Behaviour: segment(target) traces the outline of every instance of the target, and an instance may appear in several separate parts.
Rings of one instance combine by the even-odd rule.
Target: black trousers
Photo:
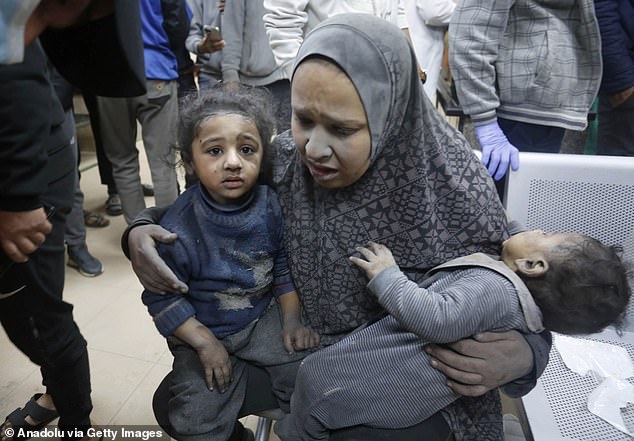
[[[101,183],[107,186],[107,190],[109,195],[117,193],[117,190],[113,175],[112,166],[111,162],[106,156],[102,138],[101,129],[97,99],[95,95],[87,92],[83,92],[82,95],[87,109],[95,143],[95,148],[97,159],[98,169]]]
[[[46,207],[55,207],[55,213],[48,219],[54,226],[43,245],[22,264],[12,263],[0,280],[0,321],[10,340],[34,363],[40,367],[46,391],[51,395],[60,417],[59,426],[64,429],[88,427],[90,423],[89,416],[92,409],[89,366],[86,343],[73,319],[72,306],[62,300],[65,270],[64,241],[65,219],[72,205],[75,176],[75,167],[69,167],[68,173],[49,183],[47,192],[42,199]],[[70,145],[66,150],[71,154]]]

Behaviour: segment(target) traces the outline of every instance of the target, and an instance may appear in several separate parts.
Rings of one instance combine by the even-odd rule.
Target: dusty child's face
[[[328,188],[341,188],[353,184],[366,172],[370,165],[371,143],[370,133],[364,107],[360,98],[352,82],[339,68],[322,60],[307,60],[298,67],[294,75],[292,85],[292,131],[294,140],[302,160],[310,172],[313,178],[320,186]]]
[[[547,260],[553,256],[557,248],[564,245],[569,245],[577,243],[583,239],[582,235],[574,233],[546,233],[541,230],[530,230],[514,235],[503,243],[503,247],[501,255],[503,261],[508,265],[517,259],[535,258],[540,256]]]
[[[263,155],[262,141],[255,123],[241,115],[235,114],[221,114],[209,118],[203,122],[192,144],[192,166],[201,183],[216,202],[223,204],[238,200],[247,194],[256,183],[259,173]]]

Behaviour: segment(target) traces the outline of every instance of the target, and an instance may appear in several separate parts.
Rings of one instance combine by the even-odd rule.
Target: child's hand
[[[232,367],[228,353],[223,345],[218,342],[211,342],[196,349],[203,367],[206,381],[209,390],[213,390],[214,378],[221,394],[226,390],[227,385],[232,381]]]
[[[300,351],[319,345],[320,336],[316,332],[310,328],[304,326],[298,321],[285,324],[282,332],[282,336],[285,349],[290,353],[294,353],[296,350]]]
[[[382,245],[369,241],[369,248],[363,247],[357,247],[357,249],[367,260],[367,261],[355,256],[351,256],[349,259],[355,264],[365,271],[369,279],[371,279],[390,266],[395,266],[396,264],[392,254],[388,248]]]

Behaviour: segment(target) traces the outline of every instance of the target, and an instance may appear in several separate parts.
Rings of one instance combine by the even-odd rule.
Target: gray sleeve
[[[225,8],[223,18],[222,37],[225,42],[225,46],[222,51],[222,74],[224,82],[233,81],[239,81],[239,71],[241,62],[244,33],[244,29],[246,17],[246,2],[253,2],[253,0],[232,0],[225,3]]]
[[[461,0],[455,9],[451,19],[448,33],[449,43],[449,59],[451,71],[455,82],[458,99],[463,111],[472,118],[474,125],[482,125],[496,120],[496,110],[499,105],[499,98],[496,91],[496,75],[495,64],[498,56],[499,46],[504,34],[513,0]]]
[[[185,44],[186,47],[191,53],[198,54],[198,45],[203,38],[204,34],[203,27],[202,4],[202,0],[188,1],[192,14],[188,35]]]
[[[514,289],[511,282],[491,271],[480,269],[458,270],[451,273],[451,278],[442,283],[423,288],[407,278],[397,267],[393,266],[383,271],[371,280],[368,287],[377,297],[386,310],[397,319],[402,326],[427,341],[438,343],[449,343],[482,332],[497,329],[508,329],[514,327],[515,312],[518,307],[516,295],[509,295],[509,291]]]

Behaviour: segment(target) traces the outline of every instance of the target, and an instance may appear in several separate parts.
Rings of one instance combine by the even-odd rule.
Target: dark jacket
[[[139,8],[139,1],[115,0],[115,14],[78,26],[74,26],[61,30],[47,30],[39,38],[48,56],[60,74],[76,87],[84,91],[89,91],[100,96],[121,97],[139,96],[145,94],[145,76],[144,59]]]
[[[64,112],[52,86],[47,60],[47,55],[63,76],[75,86],[98,95],[121,96],[141,95],[145,93],[145,79],[143,69],[143,58],[137,2],[117,0],[115,4],[115,14],[97,21],[64,30],[48,30],[39,38],[45,45],[36,40],[25,48],[24,62],[0,66],[0,210],[13,211],[29,211],[42,206],[42,196],[50,184],[71,172],[76,167],[75,158],[69,144],[72,135],[63,126]],[[41,47],[51,50],[45,53]],[[121,26],[129,24],[127,29]]]
[[[595,0],[595,10],[599,25],[602,42],[603,74],[601,89],[601,93],[612,94],[625,90],[634,84],[634,0]]]

